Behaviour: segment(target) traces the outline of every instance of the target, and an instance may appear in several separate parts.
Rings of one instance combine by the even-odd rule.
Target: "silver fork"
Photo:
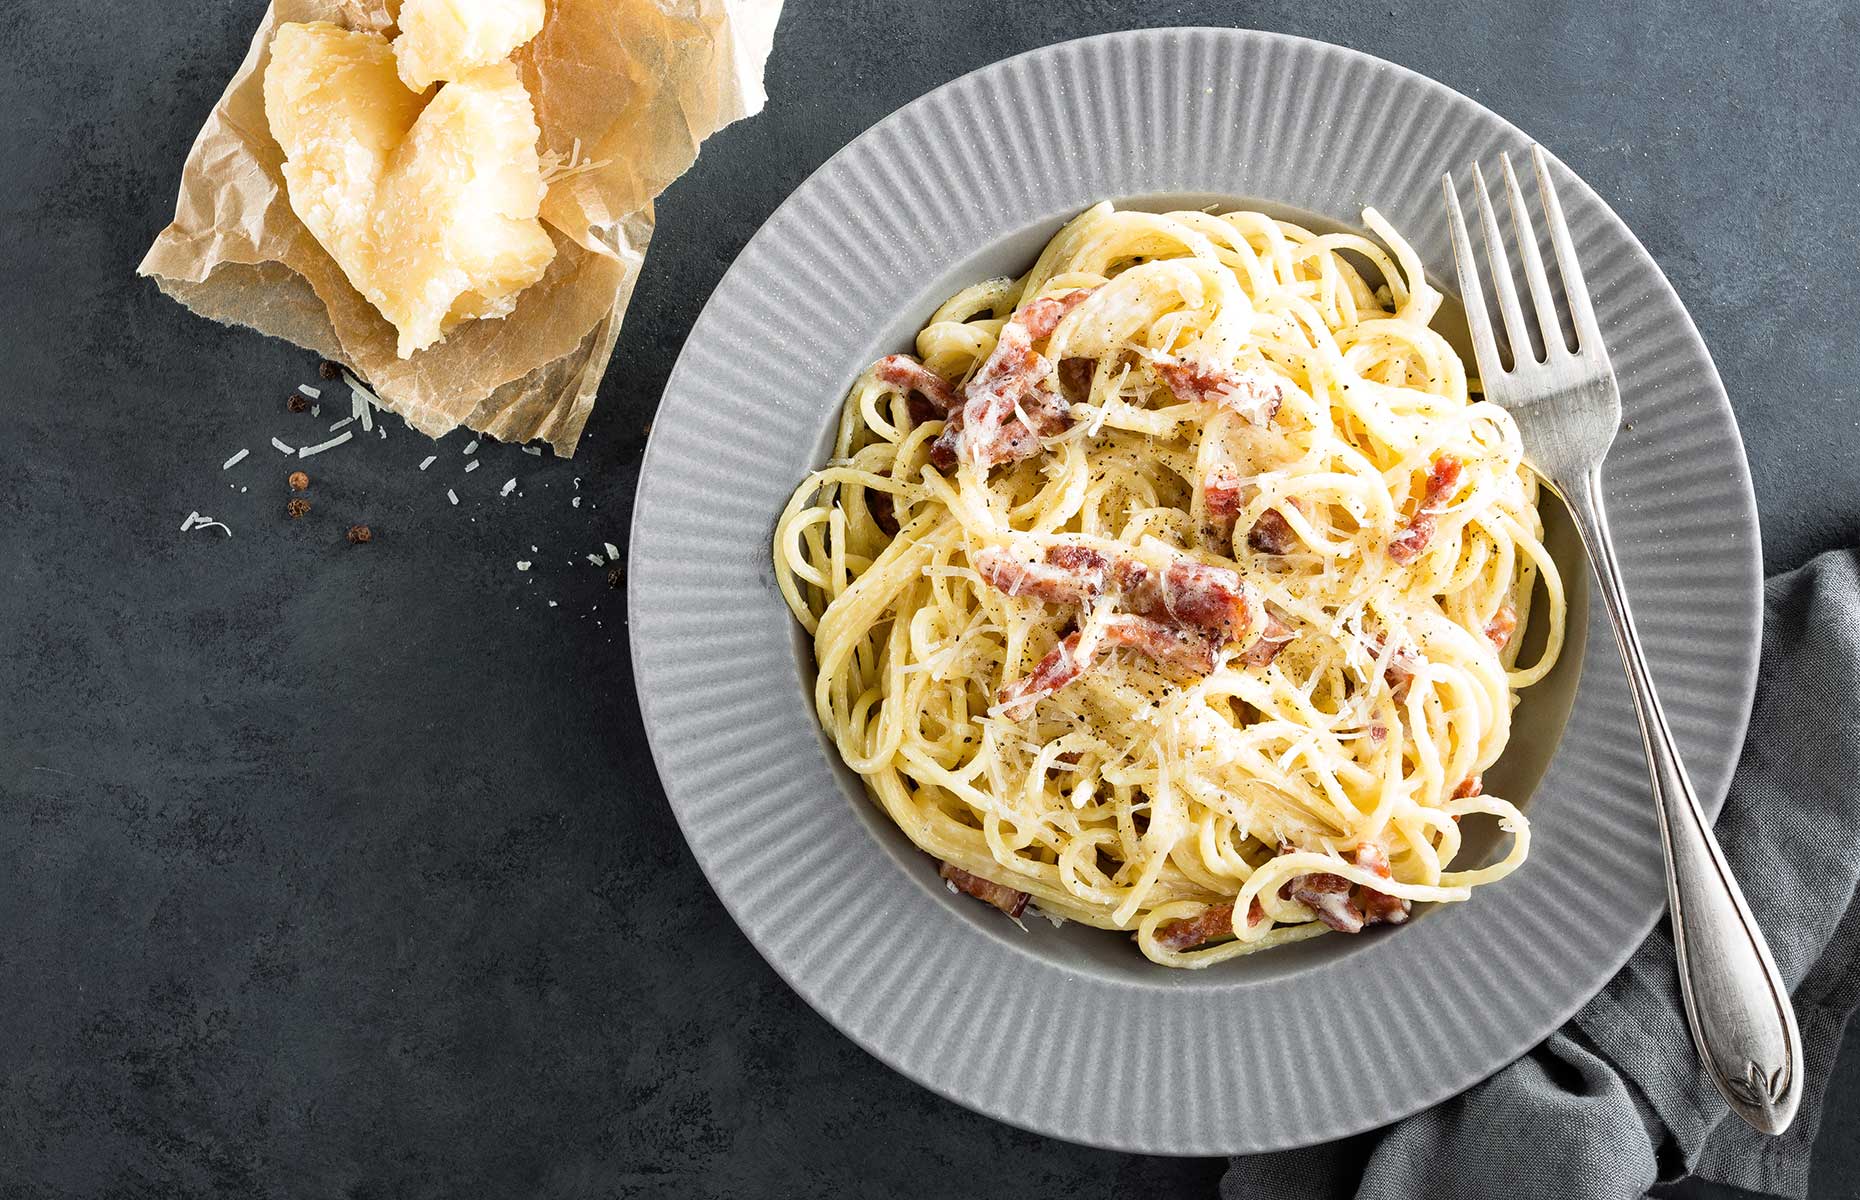
[[[1541,362],[1533,348],[1500,229],[1477,163],[1472,172],[1492,283],[1514,363],[1504,367],[1451,173],[1443,183],[1458,276],[1485,396],[1507,409],[1517,422],[1530,466],[1566,503],[1590,559],[1627,673],[1649,766],[1665,855],[1671,923],[1686,1017],[1698,1052],[1713,1082],[1739,1116],[1764,1134],[1781,1134],[1795,1116],[1802,1089],[1802,1054],[1799,1032],[1787,990],[1696,798],[1660,705],[1627,600],[1603,505],[1601,467],[1622,418],[1618,387],[1542,148],[1532,146],[1539,195],[1578,346],[1569,351],[1529,211],[1507,154],[1502,160],[1515,237],[1545,353]]]

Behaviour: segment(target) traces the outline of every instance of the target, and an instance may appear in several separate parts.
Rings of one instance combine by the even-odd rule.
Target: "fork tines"
[[[1544,349],[1542,358],[1535,352],[1513,279],[1511,265],[1483,174],[1476,162],[1472,166],[1473,188],[1478,205],[1489,270],[1514,368],[1528,361],[1541,362],[1570,352],[1538,245],[1536,231],[1508,154],[1500,155],[1516,241]],[[1587,289],[1543,150],[1534,144],[1531,148],[1537,178],[1539,196],[1576,336],[1575,357],[1606,355]],[[1504,372],[1453,177],[1450,172],[1442,177],[1459,283],[1482,378]]]

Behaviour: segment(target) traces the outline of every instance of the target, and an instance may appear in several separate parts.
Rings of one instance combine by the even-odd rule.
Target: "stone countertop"
[[[378,436],[309,461],[311,513],[286,518],[285,463],[268,441],[307,442],[348,406],[334,390],[321,418],[285,412],[289,390],[316,380],[314,359],[286,345],[198,320],[133,273],[170,211],[185,151],[260,17],[257,0],[198,0],[161,6],[167,19],[99,0],[25,6],[6,20],[0,156],[9,169],[0,234],[0,373],[8,390],[0,449],[0,1193],[10,1196],[1009,1196],[1212,1195],[1222,1164],[1088,1151],[1005,1127],[949,1104],[877,1064],[805,1008],[735,931],[688,855],[658,789],[632,697],[623,596],[585,556],[626,540],[632,490],[656,399],[696,312],[750,234],[803,177],[868,124],[937,84],[1024,48],[1136,24],[1245,24],[1340,42],[1414,68],[1473,96],[1548,144],[1623,215],[1664,268],[1714,352],[1747,439],[1770,571],[1860,538],[1860,296],[1859,9],[1811,0],[1758,23],[1737,3],[1416,3],[1002,3],[790,0],[768,69],[769,109],[717,136],[658,207],[659,231],[580,455],[566,463],[486,442],[468,475],[462,435],[431,443],[391,417]],[[1848,1197],[1860,1172],[1860,1048],[1850,1038],[1820,1141],[1815,1194]],[[176,532],[195,509],[235,531]],[[344,529],[369,522],[375,541],[350,547]]]

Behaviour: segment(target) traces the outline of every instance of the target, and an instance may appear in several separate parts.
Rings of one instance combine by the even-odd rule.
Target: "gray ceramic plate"
[[[631,548],[630,621],[641,706],[668,798],[710,883],[756,947],[806,1001],[878,1058],[943,1095],[1018,1126],[1085,1143],[1150,1153],[1246,1153],[1330,1139],[1394,1120],[1463,1089],[1529,1049],[1591,996],[1646,934],[1665,903],[1659,845],[1635,725],[1619,663],[1557,513],[1551,531],[1577,598],[1564,669],[1528,696],[1494,786],[1529,800],[1534,853],[1516,875],[1400,928],[1355,938],[1325,937],[1193,973],[1153,967],[1119,934],[1034,921],[1026,932],[938,886],[932,864],[880,816],[818,732],[807,698],[809,656],[772,583],[772,523],[793,486],[825,454],[831,424],[855,375],[881,353],[904,348],[936,304],[965,282],[1024,269],[1063,220],[1102,197],[1152,208],[1247,203],[1352,227],[1371,203],[1410,237],[1438,281],[1453,277],[1438,186],[1441,172],[1525,146],[1526,136],[1473,101],[1397,66],[1335,46],[1253,32],[1188,28],[1106,36],[1049,47],[962,77],[878,123],[803,183],[746,247],[697,321],[663,397],[641,475]],[[1732,412],[1704,345],[1661,272],[1620,220],[1580,180],[1554,167],[1618,371],[1628,423],[1605,474],[1614,529],[1649,655],[1700,796],[1716,811],[1742,738],[1754,680],[1760,613],[1759,549],[1752,492]]]

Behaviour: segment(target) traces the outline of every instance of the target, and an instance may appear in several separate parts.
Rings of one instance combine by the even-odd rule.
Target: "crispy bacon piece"
[[[1237,572],[1178,555],[1160,574],[1132,556],[1109,557],[1087,547],[1060,544],[1047,549],[1041,562],[1028,562],[1008,549],[991,547],[976,551],[970,561],[985,581],[1008,596],[1023,596],[1055,604],[1083,606],[1107,592],[1115,593],[1121,609],[1090,622],[1088,639],[1074,632],[1037,664],[1031,674],[1004,687],[997,697],[1009,719],[1020,720],[1031,715],[1038,700],[1071,683],[1094,664],[1100,645],[1130,648],[1173,670],[1203,675],[1213,668],[1219,648],[1231,641],[1244,641],[1264,624],[1241,657],[1250,664],[1266,665],[1293,632],[1264,608]]]
[[[1483,790],[1482,774],[1476,773],[1463,780],[1456,788],[1451,795],[1451,799],[1463,799],[1475,797],[1481,795]]]
[[[1119,595],[1120,605],[1124,610],[1155,619],[1165,619],[1167,615],[1163,600],[1162,583],[1157,574],[1139,560],[1120,556],[1113,565],[1112,583]]]
[[[971,563],[984,580],[1007,596],[1024,596],[1055,604],[1084,605],[1104,592],[1110,565],[1105,556],[1090,548],[1067,545],[1054,545],[1045,550],[1043,562],[1026,562],[1009,549],[992,547],[979,550],[971,556]]]
[[[1212,470],[1202,482],[1204,504],[1212,537],[1218,546],[1232,547],[1235,526],[1240,512],[1252,499],[1256,489],[1233,470],[1223,467]],[[1275,508],[1264,511],[1248,532],[1247,544],[1255,553],[1284,555],[1297,544],[1296,533],[1283,513]],[[1288,502],[1303,511],[1301,503],[1294,499]]]
[[[1229,531],[1247,501],[1246,488],[1237,472],[1227,468],[1214,468],[1203,481],[1204,502],[1210,521],[1224,522]]]
[[[952,418],[933,450],[933,462],[939,452],[983,469],[1028,458],[1040,450],[1040,437],[1052,437],[1067,427],[1069,406],[1062,395],[1039,388],[1039,383],[1051,372],[1051,363],[1033,349],[1033,343],[1050,335],[1062,318],[1090,294],[1091,289],[1081,289],[1060,297],[1044,297],[1030,303],[1003,325],[993,350],[964,390],[961,421]]]
[[[1035,436],[1042,439],[1055,437],[1064,432],[1071,424],[1070,405],[1062,394],[1035,386],[1021,401],[1020,410]]]
[[[1059,362],[1056,370],[1061,392],[1070,404],[1082,402],[1089,396],[1097,364],[1095,359],[1083,357],[1066,357]]]
[[[1019,919],[1030,900],[1029,894],[972,874],[945,861],[940,867],[939,874],[954,889],[990,904],[1012,918]]]
[[[1095,658],[1097,641],[1083,643],[1081,633],[1074,632],[1068,635],[1043,658],[1028,675],[1004,686],[998,694],[998,700],[1009,720],[1021,721],[1032,715],[1039,700],[1065,687],[1088,669]]]
[[[1286,518],[1277,509],[1268,509],[1263,512],[1250,531],[1247,541],[1250,548],[1262,554],[1282,555],[1288,552],[1296,542],[1296,535]]]
[[[1205,564],[1184,556],[1175,559],[1164,572],[1162,584],[1162,606],[1174,621],[1201,631],[1221,642],[1240,638],[1254,625],[1256,604],[1250,590],[1237,573],[1231,569]]]
[[[875,490],[868,493],[867,506],[875,523],[888,535],[895,536],[900,528],[896,515],[894,502],[890,493]]]
[[[880,381],[905,393],[909,415],[914,422],[920,424],[933,420],[942,420],[961,403],[953,385],[913,357],[903,354],[894,354],[881,359],[875,365],[875,374]]]
[[[1357,933],[1367,924],[1398,924],[1408,920],[1410,905],[1406,900],[1367,887],[1355,888],[1347,878],[1328,872],[1314,872],[1294,877],[1281,887],[1280,896],[1302,902],[1322,921],[1338,932]],[[1356,865],[1384,878],[1392,878],[1386,858],[1379,847],[1366,843],[1357,848],[1354,857]],[[1291,846],[1281,846],[1281,854],[1290,852]]]
[[[958,462],[955,447],[959,442],[962,416],[961,408],[952,411],[943,432],[931,443],[928,456],[931,464],[941,471],[948,472],[954,470]]]
[[[1399,565],[1411,562],[1425,550],[1433,534],[1439,512],[1444,508],[1458,485],[1462,467],[1458,459],[1450,455],[1443,455],[1432,463],[1419,507],[1402,532],[1390,543],[1389,554]]]
[[[1204,538],[1218,551],[1229,554],[1233,549],[1233,533],[1239,512],[1249,502],[1256,489],[1231,468],[1217,467],[1210,471],[1201,483],[1206,519]]]
[[[1283,391],[1280,383],[1265,373],[1252,371],[1236,373],[1213,365],[1178,360],[1157,362],[1156,371],[1177,399],[1187,402],[1213,402],[1229,409],[1255,425],[1265,425],[1275,416],[1282,403]]]
[[[1518,619],[1516,609],[1508,603],[1503,603],[1484,629],[1484,634],[1493,644],[1496,649],[1503,652],[1518,628]]]
[[[1401,924],[1409,918],[1411,905],[1409,901],[1368,887],[1361,887],[1359,893],[1358,902],[1363,911],[1365,924]],[[1367,842],[1356,848],[1355,861],[1357,866],[1385,879],[1392,878],[1387,860],[1381,848]]]
[[[1196,916],[1166,923],[1156,930],[1156,940],[1169,950],[1182,951],[1197,947],[1211,940],[1228,936],[1233,931],[1234,903],[1228,902],[1210,906]],[[1264,919],[1263,908],[1256,898],[1249,907],[1247,921],[1249,928]]]
[[[1024,326],[1032,339],[1041,340],[1051,336],[1062,319],[1098,289],[1094,287],[1074,290],[1058,297],[1043,297],[1028,303],[1013,318]]]
[[[1351,897],[1352,884],[1346,878],[1326,872],[1315,872],[1296,876],[1281,887],[1281,896],[1303,903],[1323,922],[1338,932],[1355,933],[1362,929],[1365,917]]]
[[[1044,373],[1046,362],[1033,348],[1031,336],[1024,325],[1012,319],[1002,327],[993,351],[965,388],[961,422],[953,422],[937,440],[960,460],[984,468],[1029,457],[1038,450],[1038,440],[1016,414],[1020,400],[1031,395],[1036,380]]]
[[[1117,589],[1127,612],[1156,621],[1171,623],[1222,641],[1242,636],[1255,625],[1257,604],[1245,582],[1231,569],[1202,563],[1186,556],[1175,557],[1158,580],[1155,572],[1137,560],[1121,556],[1112,564],[1104,555],[1085,547],[1061,545],[1048,548],[1043,563],[1024,562],[1008,550],[990,547],[976,552],[971,560],[978,573],[995,588],[1009,595],[1024,595],[1052,603],[1083,604],[1103,593],[1107,583]]]
[[[1296,637],[1296,631],[1280,619],[1271,606],[1267,606],[1265,627],[1259,636],[1240,657],[1247,665],[1264,667],[1270,664],[1287,643]]]
[[[944,472],[953,469],[956,462],[954,450],[960,439],[963,415],[962,401],[951,384],[910,355],[894,354],[881,359],[875,366],[875,372],[880,381],[906,392],[907,411],[913,422],[921,424],[934,420],[946,421],[945,428],[931,445],[930,458],[933,465]]]
[[[1105,643],[1136,650],[1161,665],[1192,674],[1205,674],[1213,668],[1218,645],[1214,640],[1199,631],[1128,613],[1115,613],[1101,619],[1099,629]]]

